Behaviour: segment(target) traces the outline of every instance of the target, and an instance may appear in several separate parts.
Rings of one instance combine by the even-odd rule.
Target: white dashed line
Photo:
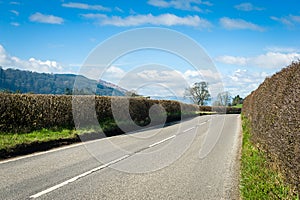
[[[205,122],[203,122],[199,124],[197,125],[200,126],[207,123],[207,121]]]
[[[191,127],[191,128],[184,130],[183,133],[187,132],[196,128],[197,127]]]
[[[51,192],[66,185],[75,181],[81,178],[91,174],[95,172],[105,168],[120,161],[125,159],[129,157],[131,155],[126,155],[110,162],[93,169],[74,177],[65,181],[61,183],[51,187],[36,194],[30,196],[30,198],[34,199]],[[176,135],[173,135],[160,141],[152,144],[147,147],[150,148],[165,142],[171,139],[176,137]],[[83,145],[82,143],[80,144],[76,144],[72,146],[59,149],[49,150],[51,151],[39,153],[36,155],[40,155],[43,154],[57,151],[74,147],[78,146]],[[182,133],[184,133],[190,131],[194,129],[198,126],[202,125],[209,121],[210,120],[203,122],[202,123],[190,128],[183,131]],[[17,158],[15,159],[2,162],[2,163],[9,162],[25,158],[28,156],[23,156],[25,157]],[[29,155],[28,157],[35,156],[33,155]],[[0,163],[1,165],[1,161]]]
[[[153,144],[149,145],[149,148],[153,147],[164,142],[173,138],[177,136],[175,135],[173,135],[160,141]]]
[[[93,169],[79,175],[65,181],[61,183],[51,187],[38,193],[31,196],[29,197],[33,199],[34,199],[53,191],[64,186],[77,180],[90,174],[100,170],[118,162],[125,159],[131,155],[126,155],[110,162]]]
[[[67,145],[68,146],[63,146],[52,149],[46,151],[38,152],[26,155],[13,158],[10,158],[6,160],[0,161],[0,164],[3,164],[20,160],[37,156],[44,155],[50,153],[61,151],[73,148],[80,146],[81,146],[92,143],[99,142],[99,140],[108,139],[106,138],[103,138],[99,139],[83,142],[76,143]]]

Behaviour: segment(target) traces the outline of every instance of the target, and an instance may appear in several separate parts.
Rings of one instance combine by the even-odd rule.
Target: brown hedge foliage
[[[300,193],[300,96],[300,62],[297,62],[282,70],[271,77],[266,79],[259,87],[259,88],[247,96],[243,104],[242,112],[251,122],[252,135],[253,142],[257,144],[257,146],[267,153],[272,163],[276,165],[285,177],[287,182],[296,187],[298,193]]]
[[[112,104],[119,114],[120,113],[124,121],[128,120],[128,109],[130,118],[137,124],[145,125],[150,122],[149,113],[149,109],[156,104],[160,105],[167,113],[167,121],[177,120],[183,117],[189,116],[199,110],[199,107],[195,105],[185,104],[174,101],[160,100],[151,100],[143,98],[130,98],[130,99],[119,97],[87,96],[75,96],[59,95],[45,95],[23,94],[8,94],[0,93],[0,132],[28,132],[44,128],[74,128],[75,126],[74,119],[77,120],[76,126],[81,126],[95,125],[95,118],[98,122],[113,121],[114,117],[112,109]],[[76,102],[74,107],[72,108],[72,101]]]
[[[22,94],[0,94],[0,132],[27,132],[43,128],[58,127],[74,127],[73,119],[72,114],[72,100],[71,96],[44,95]]]
[[[241,112],[241,108],[230,107],[218,106],[200,106],[200,111],[207,112],[215,112],[219,113],[234,114],[240,114]]]

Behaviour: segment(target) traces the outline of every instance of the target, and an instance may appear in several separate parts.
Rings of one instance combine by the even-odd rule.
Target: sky
[[[300,58],[300,5],[298,0],[275,1],[211,0],[117,0],[113,1],[95,0],[53,0],[49,1],[33,0],[0,0],[0,67],[5,68],[14,68],[32,71],[50,73],[70,73],[79,74],[83,65],[89,58],[92,52],[104,43],[118,35],[133,29],[141,29],[151,27],[169,29],[186,36],[199,45],[211,60],[219,75],[219,84],[209,82],[211,90],[222,85],[224,91],[229,91],[232,96],[238,95],[245,97],[259,86],[267,76],[270,76]],[[212,76],[217,76],[214,72],[204,69],[199,69],[178,55],[156,49],[140,49],[118,57],[105,68],[104,73],[97,77],[116,84],[129,90],[135,90],[144,95],[155,96],[162,96],[183,95],[185,87]],[[170,41],[179,48],[183,45],[179,39]],[[158,41],[165,42],[168,38],[163,39],[158,37]],[[121,48],[125,44],[115,44]]]

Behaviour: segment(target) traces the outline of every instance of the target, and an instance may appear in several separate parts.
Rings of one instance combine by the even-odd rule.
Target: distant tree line
[[[186,97],[190,98],[192,102],[196,104],[201,106],[206,105],[210,100],[211,102],[211,96],[208,89],[208,83],[206,82],[196,82],[198,83],[194,83],[192,87],[190,87],[186,88],[185,93],[185,97]],[[214,106],[235,106],[243,103],[243,98],[242,98],[238,95],[232,98],[229,92],[225,91],[218,94],[215,101],[211,104]]]
[[[83,76],[79,76],[72,74],[57,74],[39,73],[27,71],[18,70],[14,69],[5,69],[5,70],[0,67],[0,91],[10,93],[24,93],[47,94],[94,94],[104,96],[125,96],[124,92],[119,91],[113,88],[105,86],[94,80],[89,79]],[[77,84],[80,88],[74,88],[75,79]]]

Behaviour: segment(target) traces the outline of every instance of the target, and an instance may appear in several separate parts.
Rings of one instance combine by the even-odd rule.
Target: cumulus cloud
[[[244,30],[262,31],[263,31],[266,29],[262,27],[253,23],[246,21],[242,19],[234,19],[226,17],[224,17],[220,19],[220,23],[223,28],[230,30],[239,30],[237,29]]]
[[[295,52],[290,53],[272,52],[268,52],[264,54],[263,54],[253,57],[245,57],[227,56],[229,55],[221,56],[216,58],[216,61],[227,64],[241,66],[251,66],[264,68],[273,69],[279,69],[286,66],[290,64],[294,61],[296,61],[300,59],[300,54]]]
[[[52,15],[46,15],[38,12],[34,14],[29,17],[30,21],[35,22],[41,23],[54,24],[63,24],[64,20],[63,18]]]
[[[110,25],[122,27],[128,26],[132,26],[151,25],[177,26],[181,25],[182,26],[188,26],[204,28],[208,28],[212,26],[210,22],[197,16],[198,15],[181,17],[180,17],[173,14],[166,13],[168,14],[162,14],[157,16],[151,15],[153,14],[141,15],[134,15],[123,18],[118,16],[114,16],[110,17],[106,15],[100,14],[83,14],[82,16],[85,18],[90,19],[94,19],[98,20],[98,23],[102,25]]]
[[[189,69],[185,71],[180,71],[161,66],[150,65],[152,66],[148,66],[142,67],[128,71],[123,70],[122,67],[113,66],[107,69],[101,78],[107,80],[120,86],[128,90],[134,90],[139,91],[142,95],[157,96],[178,96],[183,97],[185,89],[195,83],[195,82],[206,81],[210,83],[210,89],[215,91],[220,88],[215,88],[217,84],[220,84],[221,79],[216,74],[209,70],[198,70]]]
[[[163,8],[175,8],[175,9],[191,11],[203,12],[203,11],[199,6],[199,5],[203,5],[210,6],[213,4],[207,1],[195,0],[156,0],[148,0],[148,4],[156,7]]]
[[[63,72],[64,69],[62,65],[55,61],[47,60],[43,61],[35,58],[31,58],[28,60],[23,60],[17,57],[12,56],[8,54],[2,45],[0,45],[0,65],[4,68],[16,68],[18,69],[32,71],[46,73],[58,73]]]
[[[293,27],[298,23],[300,23],[300,16],[292,15],[288,15],[290,16],[281,17],[277,17],[273,16],[269,17],[273,20],[281,23],[288,27]]]
[[[223,81],[224,87],[226,91],[229,91],[232,96],[241,95],[239,96],[246,97],[252,91],[254,91],[264,80],[267,76],[269,76],[270,75],[265,72],[252,72],[245,69],[238,69],[231,73],[232,74],[223,75]]]
[[[123,77],[125,76],[126,72],[122,69],[118,67],[114,66],[110,66],[109,68],[105,70],[105,74],[104,72],[102,79],[103,78],[110,81],[115,82],[119,80]]]
[[[247,58],[243,57],[230,56],[226,55],[225,56],[221,56],[215,59],[217,60],[217,61],[222,63],[234,65],[238,65],[245,66],[247,62]]]
[[[103,6],[101,5],[91,5],[83,3],[80,3],[70,2],[68,3],[63,3],[62,5],[63,7],[72,8],[80,9],[89,10],[106,11],[111,11],[111,9]]]
[[[252,11],[256,10],[257,11],[261,11],[265,9],[263,8],[257,7],[250,3],[242,3],[237,5],[234,7],[238,10],[243,11]]]

